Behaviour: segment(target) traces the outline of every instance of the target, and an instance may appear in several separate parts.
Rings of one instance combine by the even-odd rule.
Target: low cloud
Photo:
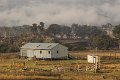
[[[59,24],[70,25],[73,23],[83,24],[94,25],[100,25],[108,23],[117,24],[119,24],[120,22],[120,10],[119,12],[120,6],[120,1],[118,0],[0,0],[0,25],[3,26],[14,26],[27,24],[30,25],[33,23],[38,23],[41,21],[45,22],[47,24],[57,23]]]

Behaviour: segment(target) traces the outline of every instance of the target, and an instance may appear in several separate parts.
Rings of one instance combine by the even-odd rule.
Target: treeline
[[[105,25],[99,26],[90,26],[86,25],[72,24],[71,26],[55,24],[50,24],[47,29],[45,29],[44,22],[39,22],[41,23],[37,25],[35,22],[33,25],[27,25],[15,27],[3,27],[0,31],[1,38],[0,45],[0,52],[15,52],[19,51],[21,46],[26,43],[31,42],[58,42],[68,47],[70,51],[71,50],[80,50],[95,49],[96,47],[100,50],[104,50],[119,49],[120,39],[120,25],[118,25],[114,26],[109,23]],[[64,39],[70,40],[70,39],[74,41],[74,40],[78,39],[80,43],[75,44],[75,45],[72,43],[67,44],[69,43],[64,44],[59,40]],[[82,43],[80,42],[83,41]]]
[[[67,26],[55,24],[51,24],[47,29],[47,32],[55,37],[58,37],[59,34],[60,38],[64,38],[63,37],[65,34],[66,38],[82,38],[89,37],[90,39],[91,36],[106,35],[106,31],[102,29],[101,28],[101,27],[94,26],[80,25],[76,24],[72,24],[72,26]]]

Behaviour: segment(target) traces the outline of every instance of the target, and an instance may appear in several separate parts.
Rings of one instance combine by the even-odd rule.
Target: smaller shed
[[[89,63],[98,63],[99,61],[99,57],[94,55],[87,55],[87,59]]]
[[[21,47],[21,56],[24,56],[30,58],[34,57],[42,59],[59,59],[68,58],[68,48],[58,43],[28,43],[24,45]]]

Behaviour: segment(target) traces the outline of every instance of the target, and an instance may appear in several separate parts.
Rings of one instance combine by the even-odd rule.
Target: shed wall
[[[68,49],[65,47],[59,44],[60,45],[55,46],[52,50],[51,58],[52,57],[53,58],[61,58],[68,57]],[[58,53],[57,54],[57,52],[58,52]]]
[[[33,57],[40,58],[51,58],[51,50],[40,50],[27,49],[21,49],[21,56]],[[41,53],[39,52],[41,51]],[[50,52],[50,53],[49,54],[49,52]]]
[[[27,56],[27,50],[26,49],[22,49],[20,50],[21,56]]]
[[[51,51],[50,50],[35,50],[34,52],[34,56],[36,56],[36,58],[51,58]],[[41,51],[41,53],[39,52]],[[50,53],[48,52],[50,51]]]

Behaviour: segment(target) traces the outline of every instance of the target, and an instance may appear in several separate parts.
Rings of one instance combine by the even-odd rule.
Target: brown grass
[[[120,80],[120,58],[120,53],[118,52],[108,51],[107,53],[106,51],[104,52],[101,51],[97,52],[97,56],[98,54],[101,58],[101,68],[100,73],[89,72],[85,72],[86,65],[88,65],[86,58],[87,55],[95,53],[95,51],[91,51],[87,52],[71,52],[70,54],[73,56],[78,58],[78,60],[55,60],[51,61],[47,60],[29,60],[20,58],[18,55],[14,54],[5,54],[0,55],[0,79],[21,79],[25,80],[25,79],[42,80],[76,80]],[[51,71],[58,68],[62,68],[61,69],[60,71],[56,70],[57,71]],[[80,71],[78,73],[77,68],[79,64]],[[25,66],[24,66],[21,64],[25,62]],[[116,52],[117,57],[114,55]],[[108,59],[105,58],[107,57]],[[23,69],[26,68],[25,70]],[[37,61],[37,65],[36,63]],[[109,58],[110,57],[112,58]]]

